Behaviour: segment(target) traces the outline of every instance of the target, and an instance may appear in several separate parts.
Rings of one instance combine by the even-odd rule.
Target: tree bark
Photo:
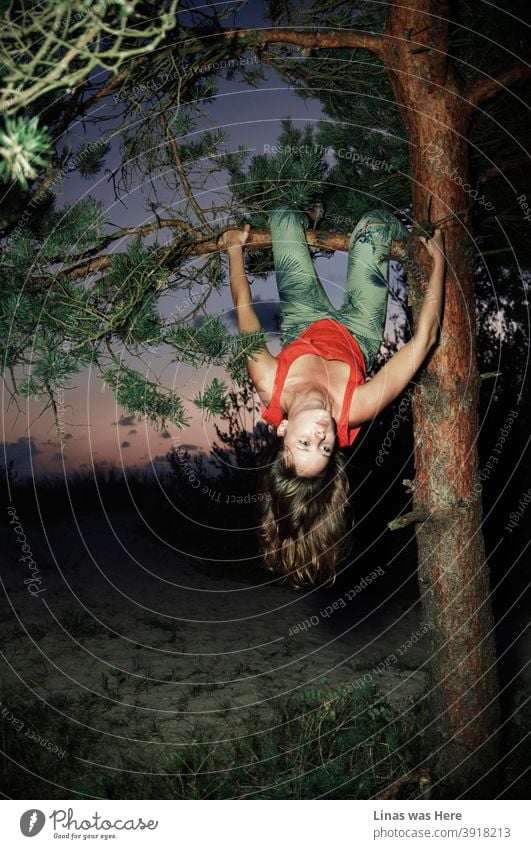
[[[448,3],[438,0],[411,0],[405,5],[389,5],[386,32],[391,38],[382,57],[408,130],[414,217],[422,221],[429,207],[432,222],[453,215],[443,227],[448,265],[444,317],[439,345],[423,370],[413,403],[416,478],[414,508],[429,518],[417,525],[418,567],[424,618],[432,627],[428,632],[431,663],[431,726],[429,736],[435,770],[445,795],[485,798],[495,785],[495,768],[498,760],[497,731],[499,724],[494,626],[489,594],[489,579],[481,528],[482,510],[477,448],[479,375],[476,363],[473,249],[468,209],[472,203],[464,188],[469,178],[467,140],[471,110],[461,83],[447,62],[447,35]],[[414,316],[423,297],[410,275],[411,297]],[[407,34],[426,28],[411,48]],[[424,38],[426,50],[417,50],[419,38]],[[417,264],[425,263],[423,255],[415,256]]]
[[[107,247],[111,242],[125,237],[146,235],[161,229],[176,229],[188,232],[192,240],[183,250],[184,256],[205,256],[222,250],[218,245],[216,239],[205,238],[198,229],[184,221],[173,219],[160,219],[159,221],[136,227],[123,228],[107,238],[104,243]],[[61,272],[71,279],[77,279],[107,270],[111,266],[112,254],[104,254],[90,258],[86,255]],[[312,247],[332,251],[341,250],[346,252],[348,249],[350,234],[306,229],[306,242]],[[245,249],[261,250],[271,246],[272,242],[271,231],[267,229],[255,228],[250,233]],[[393,242],[391,246],[391,256],[399,260],[404,255],[405,245],[400,242]],[[34,282],[44,278],[32,278]]]
[[[485,103],[507,88],[517,86],[522,84],[531,77],[531,67],[526,64],[522,63],[515,66],[510,67],[499,73],[491,77],[484,77],[480,79],[468,88],[466,100],[471,107],[476,107]]]

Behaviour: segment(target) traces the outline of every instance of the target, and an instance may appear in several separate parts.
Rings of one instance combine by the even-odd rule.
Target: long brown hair
[[[294,587],[334,583],[338,565],[348,552],[352,525],[349,501],[349,487],[343,455],[335,450],[322,474],[312,477],[299,476],[291,466],[285,462],[283,439],[276,436],[265,452],[262,484],[269,497],[263,502],[261,536],[262,548],[266,569],[283,577],[284,581]]]

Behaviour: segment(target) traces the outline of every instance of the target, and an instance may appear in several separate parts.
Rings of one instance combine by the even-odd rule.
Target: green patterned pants
[[[365,357],[367,369],[371,368],[382,341],[385,323],[388,295],[388,273],[390,248],[393,240],[403,240],[409,237],[408,231],[391,213],[381,210],[367,212],[356,226],[350,237],[348,265],[344,302],[340,309],[336,309],[331,303],[315,270],[305,237],[304,228],[308,224],[306,215],[300,211],[281,207],[272,210],[269,217],[272,236],[274,263],[281,308],[281,347],[296,339],[312,322],[328,317],[336,319],[349,329],[358,342]]]

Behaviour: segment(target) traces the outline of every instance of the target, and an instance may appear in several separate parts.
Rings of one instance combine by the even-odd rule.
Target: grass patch
[[[422,732],[427,719],[421,702],[406,714],[397,713],[372,685],[344,695],[331,695],[318,702],[312,692],[275,701],[266,723],[258,710],[249,710],[238,727],[218,716],[217,737],[236,739],[215,743],[211,726],[208,734],[198,722],[189,725],[188,745],[162,747],[121,741],[86,726],[94,725],[97,701],[76,703],[63,697],[50,701],[50,706],[21,694],[2,694],[2,708],[7,710],[0,725],[3,746],[2,785],[11,798],[82,798],[91,797],[115,799],[239,799],[365,799],[417,766],[422,759]],[[25,735],[28,727],[52,742],[66,753],[61,758]],[[157,722],[146,718],[144,728],[120,729],[126,738],[153,739],[147,728]],[[20,731],[11,719],[11,715],[25,726]],[[262,734],[255,731],[268,725]],[[405,791],[404,798],[416,791]]]

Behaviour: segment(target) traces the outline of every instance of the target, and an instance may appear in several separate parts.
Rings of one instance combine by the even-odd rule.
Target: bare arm
[[[242,230],[236,230],[226,231],[221,238],[227,251],[229,266],[231,294],[236,312],[239,332],[253,332],[261,329],[259,321],[254,309],[250,287],[244,267],[243,256],[243,247],[248,238],[249,224]]]
[[[375,377],[355,391],[350,410],[349,421],[352,426],[373,418],[399,395],[407,385],[421,366],[429,352],[436,344],[443,311],[444,282],[446,265],[443,251],[444,247],[442,233],[437,229],[431,240],[421,239],[432,259],[432,269],[418,318],[416,331],[412,338],[378,373]]]
[[[229,262],[230,283],[232,297],[237,317],[239,332],[255,332],[261,330],[261,326],[253,304],[250,287],[244,267],[243,256],[243,247],[248,237],[250,227],[248,225],[242,230],[230,230],[225,232],[220,240],[220,245],[226,248]],[[248,373],[261,399],[267,404],[270,400],[277,364],[276,358],[269,351],[265,346],[246,359]]]

